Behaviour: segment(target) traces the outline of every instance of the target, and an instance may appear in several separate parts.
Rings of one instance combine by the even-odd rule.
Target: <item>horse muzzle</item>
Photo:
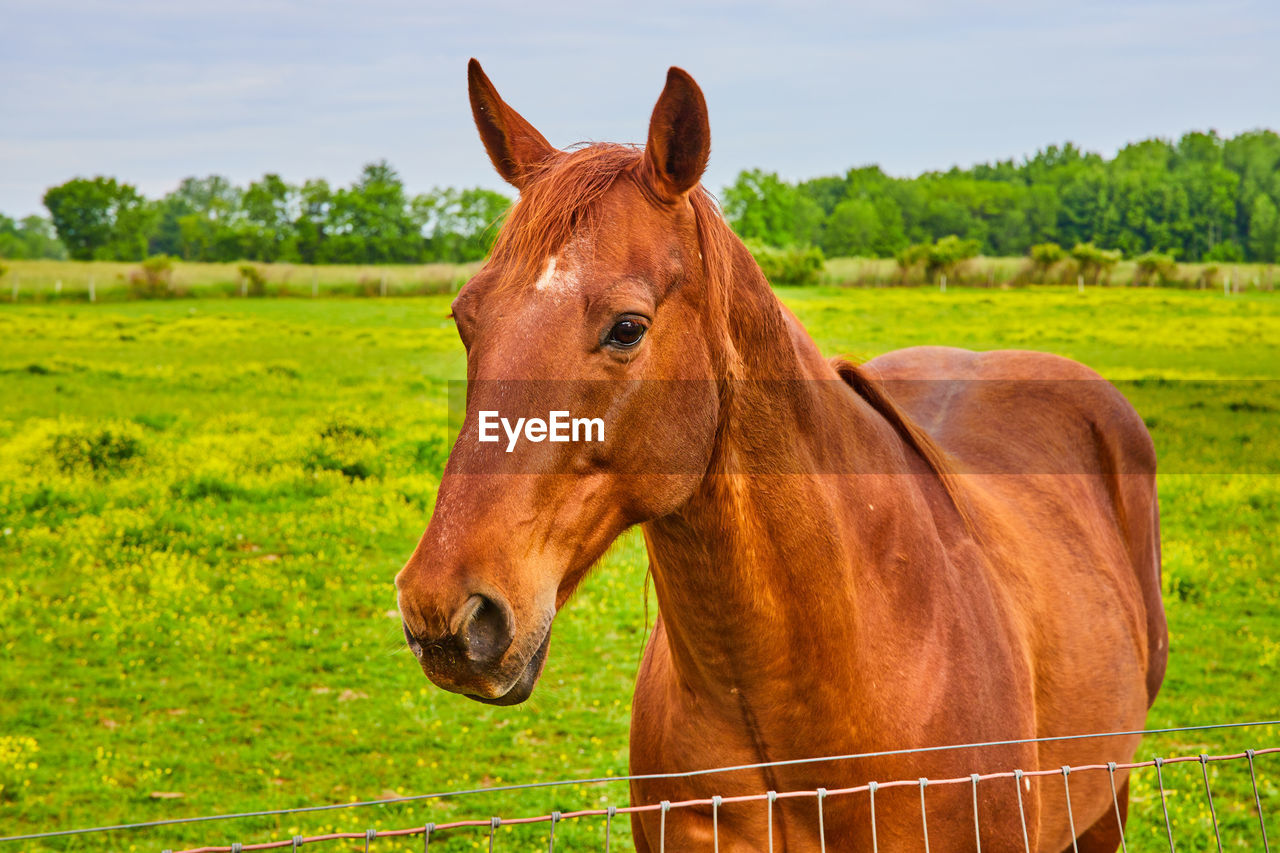
[[[475,593],[469,596],[448,620],[446,631],[430,640],[415,633],[408,618],[404,619],[404,633],[407,643],[428,679],[441,688],[489,704],[505,705],[518,704],[528,698],[544,666],[550,638],[550,621],[546,620],[534,637],[522,643],[516,642],[515,617],[508,603],[500,595]]]

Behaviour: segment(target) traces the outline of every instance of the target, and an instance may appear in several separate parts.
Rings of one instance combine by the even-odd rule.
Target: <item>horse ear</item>
[[[670,67],[665,87],[655,106],[651,119],[646,150],[646,157],[655,187],[664,198],[675,200],[691,190],[698,182],[706,168],[710,151],[710,128],[704,96],[693,78],[681,68]]]
[[[473,117],[491,162],[502,177],[518,189],[523,189],[535,168],[555,152],[555,148],[525,119],[504,102],[476,59],[471,58],[468,67],[468,85]]]

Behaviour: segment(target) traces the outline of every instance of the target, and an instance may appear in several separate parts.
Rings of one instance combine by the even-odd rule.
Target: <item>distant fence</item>
[[[478,262],[462,264],[435,263],[419,265],[318,265],[250,262],[202,263],[179,262],[154,280],[145,275],[142,262],[9,260],[0,263],[11,268],[0,274],[0,304],[34,304],[54,302],[116,302],[135,299],[277,297],[399,297],[455,293],[482,265]],[[1077,288],[1151,286],[1211,290],[1226,296],[1275,290],[1280,278],[1280,266],[1268,264],[1222,263],[1178,264],[1176,275],[1142,277],[1133,261],[1120,262],[1102,283],[1062,268],[1052,275],[1034,271],[1025,257],[971,259],[950,273],[929,279],[922,269],[903,271],[893,258],[829,258],[811,282],[848,287],[935,287],[945,292],[948,286],[999,288],[1051,285]],[[769,280],[776,285],[794,284],[775,272]]]
[[[158,268],[148,272],[143,264],[123,262],[4,261],[0,265],[12,267],[0,273],[0,303],[31,304],[66,302],[116,302],[139,299],[293,297],[297,298],[417,296],[456,292],[478,269],[480,264],[370,265],[326,265],[235,263],[177,263],[171,268]]]
[[[1164,837],[1170,852],[1176,851],[1176,835],[1169,810],[1163,769],[1171,765],[1198,763],[1217,851],[1223,851],[1223,839],[1208,770],[1210,763],[1247,762],[1257,833],[1249,849],[1271,851],[1256,769],[1258,757],[1280,753],[1279,745],[1222,754],[1179,755],[1125,763],[1110,762],[1025,771],[1020,769],[935,779],[924,778],[875,781],[843,788],[764,792],[562,812],[514,818],[489,817],[418,825],[400,829],[341,832],[261,842],[195,847],[176,852],[166,848],[162,853],[246,853],[250,851],[292,849],[334,841],[363,842],[365,851],[376,850],[376,841],[419,836],[424,851],[443,834],[465,829],[487,829],[489,852],[493,852],[495,835],[500,827],[547,823],[547,853],[556,850],[556,828],[561,822],[600,818],[601,850],[609,853],[616,816],[655,812],[660,815],[657,853],[666,853],[666,816],[673,810],[711,807],[713,851],[719,853],[719,809],[725,805],[753,802],[767,803],[767,835],[758,846],[773,853],[775,803],[785,800],[814,800],[814,819],[822,853],[827,850],[824,805],[829,799],[865,795],[869,806],[872,849],[878,851],[876,795],[885,790],[906,788],[919,790],[920,831],[926,852],[929,848],[929,816],[926,789],[950,786],[971,786],[974,849],[980,851],[982,829],[979,814],[979,786],[1012,779],[1017,795],[1024,851],[1032,853],[1023,799],[1024,779],[1061,777],[1067,817],[1074,832],[1088,828],[1076,826],[1072,810],[1069,779],[1073,773],[1108,773],[1117,821],[1121,811],[1115,779],[1117,770],[1154,769],[1164,820]],[[387,805],[393,803],[463,797],[484,793],[610,782],[683,778],[774,767],[1056,741],[1280,725],[1278,720],[959,744],[779,761],[684,772],[543,782],[408,796],[392,799],[175,819],[0,837],[0,843],[120,831],[170,825]],[[1129,842],[1121,834],[1121,847],[1127,852]]]

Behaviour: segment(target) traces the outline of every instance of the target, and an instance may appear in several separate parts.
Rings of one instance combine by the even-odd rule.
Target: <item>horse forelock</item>
[[[558,256],[580,237],[587,235],[597,223],[601,200],[618,180],[632,180],[647,199],[653,196],[647,185],[643,147],[613,143],[599,143],[558,153],[539,165],[501,228],[490,256],[504,271],[503,281],[510,287],[545,290],[566,265]],[[736,247],[742,246],[729,227],[711,193],[699,183],[687,196],[693,210],[703,273],[712,291],[711,308],[722,323],[726,315]]]
[[[542,281],[550,264],[578,232],[589,229],[594,223],[600,200],[621,176],[635,167],[641,160],[642,150],[634,146],[615,144],[595,144],[581,148],[559,152],[537,166],[499,233],[490,257],[508,273],[503,280],[513,287],[529,286]]]

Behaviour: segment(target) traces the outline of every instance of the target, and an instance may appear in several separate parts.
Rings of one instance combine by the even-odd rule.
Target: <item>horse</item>
[[[528,698],[546,663],[553,617],[614,540],[636,524],[643,530],[659,612],[637,673],[630,738],[633,803],[858,786],[872,780],[966,777],[970,774],[1130,760],[1140,738],[1031,739],[1139,730],[1163,680],[1167,656],[1153,444],[1142,420],[1118,390],[1084,365],[1046,353],[924,347],[891,352],[861,364],[826,357],[782,303],[701,182],[710,154],[710,127],[704,95],[688,72],[671,67],[642,147],[599,143],[559,150],[504,100],[474,58],[468,76],[473,118],[493,167],[520,192],[486,262],[451,304],[468,365],[466,411],[426,531],[395,581],[406,641],[431,682],[484,703],[510,706]],[[1122,768],[1114,774],[1081,772],[1067,780],[1040,777],[928,788],[884,788],[874,800],[854,795],[827,799],[821,836],[812,798],[689,807],[631,816],[636,850],[776,850],[922,850],[926,843],[943,850],[1113,851],[1122,840],[1129,780]],[[484,415],[555,411],[594,414],[605,424],[600,441],[482,441],[478,424]],[[876,755],[896,748],[1016,741],[974,749]],[[854,753],[865,757],[836,762],[778,762]],[[746,766],[727,773],[671,777],[688,770]]]

